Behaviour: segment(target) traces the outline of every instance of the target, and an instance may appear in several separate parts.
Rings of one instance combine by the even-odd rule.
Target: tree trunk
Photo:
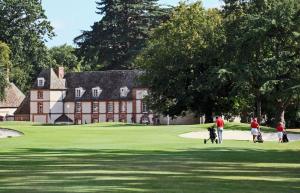
[[[213,123],[213,117],[212,112],[206,112],[205,115],[205,123]]]
[[[259,92],[260,91],[257,91],[256,102],[256,116],[258,120],[258,123],[260,123],[262,118],[262,114],[261,101],[261,96]]]
[[[276,124],[279,122],[283,122],[281,123],[285,124],[285,109],[283,108],[279,108],[277,113],[276,116]]]
[[[276,124],[280,122],[283,122],[281,123],[285,124],[285,119],[284,117],[285,113],[285,109],[286,107],[283,101],[282,100],[278,100],[277,103],[277,110],[278,110],[276,114],[275,121],[276,119]]]

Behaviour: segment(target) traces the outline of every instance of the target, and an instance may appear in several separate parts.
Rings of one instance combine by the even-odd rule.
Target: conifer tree
[[[89,65],[90,69],[96,70],[97,69],[126,69],[130,68],[132,59],[135,57],[144,46],[145,42],[148,38],[150,30],[154,27],[158,25],[163,18],[166,18],[166,9],[161,9],[157,4],[157,0],[101,0],[97,2],[97,13],[103,16],[101,20],[95,23],[92,27],[91,31],[85,31],[73,41],[79,46],[78,55],[83,58],[85,65]]]

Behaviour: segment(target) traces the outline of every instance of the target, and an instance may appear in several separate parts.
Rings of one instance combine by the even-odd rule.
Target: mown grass
[[[204,192],[215,193],[252,193],[256,192],[273,193],[282,192],[291,193],[300,192],[300,142],[293,142],[286,144],[279,144],[275,142],[268,142],[261,144],[254,144],[248,141],[226,141],[222,144],[208,144],[204,145],[202,140],[178,138],[178,134],[205,129],[209,125],[169,126],[151,126],[129,125],[114,123],[106,123],[93,125],[73,126],[47,126],[24,123],[9,122],[11,123],[0,123],[0,127],[16,129],[26,133],[21,137],[0,140],[0,192],[23,192],[33,193],[42,192],[94,192],[115,192],[188,193],[200,193]],[[249,130],[248,125],[238,124],[226,124],[225,129]],[[267,131],[272,131],[271,127],[263,129]]]

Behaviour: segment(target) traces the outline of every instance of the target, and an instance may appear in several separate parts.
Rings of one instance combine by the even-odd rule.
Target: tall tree
[[[300,71],[299,64],[299,13],[300,4],[298,0],[284,0],[280,1],[272,0],[253,0],[249,1],[239,0],[225,0],[224,10],[227,41],[227,65],[233,70],[237,84],[235,86],[242,90],[247,89],[248,95],[253,96],[256,102],[256,114],[260,120],[262,111],[261,106],[262,100],[270,94],[275,98],[278,114],[277,119],[284,122],[284,110],[291,101],[294,85],[298,81],[295,81],[295,75]]]
[[[91,31],[85,31],[73,41],[79,46],[78,53],[83,59],[87,65],[91,64],[90,68],[94,69],[123,69],[130,68],[132,59],[137,55],[144,46],[145,42],[148,38],[151,29],[159,24],[160,22],[166,15],[165,11],[157,6],[157,0],[101,0],[97,2],[98,15],[99,14],[103,16],[101,20],[94,23]]]
[[[72,46],[64,44],[65,45],[54,47],[52,47],[49,51],[50,56],[53,62],[52,67],[55,68],[61,66],[65,67],[65,70],[68,71],[81,71],[81,63],[78,58],[75,54],[75,48],[72,47]]]
[[[41,5],[40,0],[0,0],[0,39],[8,44],[12,52],[11,59],[14,67],[12,70],[12,80],[25,92],[30,86],[37,73],[42,69],[50,65],[51,60],[48,54],[45,44],[46,38],[50,38],[54,35],[52,27],[46,17]]]
[[[221,63],[221,56],[220,47],[225,39],[222,26],[222,18],[218,10],[205,10],[200,2],[189,4],[181,3],[171,15],[170,19],[155,30],[142,54],[138,57],[137,62],[144,71],[143,81],[148,85],[151,91],[149,97],[150,105],[155,111],[172,116],[180,115],[187,111],[192,111],[196,113],[206,114],[208,119],[212,116],[212,112],[217,111],[221,111],[216,104],[219,100],[215,97],[223,95],[218,89],[214,90],[220,83],[213,80],[215,70]]]
[[[7,85],[7,81],[9,76],[9,70],[11,66],[10,58],[10,54],[11,52],[8,46],[4,43],[0,41],[0,100],[2,100],[5,96],[5,89]]]

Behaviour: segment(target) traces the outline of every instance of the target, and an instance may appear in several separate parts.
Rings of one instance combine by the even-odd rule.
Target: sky
[[[73,39],[79,35],[80,35],[82,30],[90,30],[90,26],[92,26],[94,22],[100,20],[101,16],[95,13],[96,11],[96,7],[95,0],[42,0],[42,4],[47,16],[51,23],[54,28],[54,32],[56,33],[56,37],[52,38],[52,40],[47,40],[49,41],[45,44],[49,47],[57,46],[65,44],[73,45]],[[206,8],[218,7],[221,5],[220,0],[203,0],[203,3]],[[179,0],[160,0],[159,3],[169,5],[175,5],[179,3]],[[189,1],[193,3],[193,0]]]

